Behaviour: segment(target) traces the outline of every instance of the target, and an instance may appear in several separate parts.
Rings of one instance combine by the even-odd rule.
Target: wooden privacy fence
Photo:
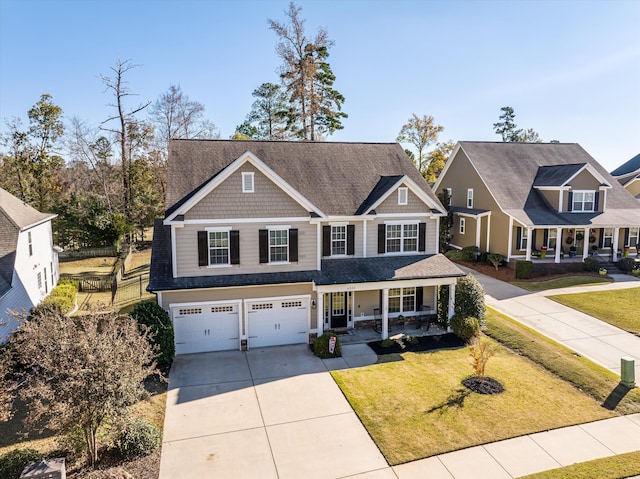
[[[59,253],[59,259],[69,259],[73,258],[76,259],[80,258],[97,257],[105,257],[116,256],[118,252],[117,246],[109,246],[105,247],[91,248],[86,248],[75,250],[65,250]]]

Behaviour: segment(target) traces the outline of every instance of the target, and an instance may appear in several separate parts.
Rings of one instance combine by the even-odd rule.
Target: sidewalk
[[[634,414],[524,436],[461,450],[392,467],[398,479],[510,479],[577,463],[640,450],[640,414]]]
[[[569,348],[620,375],[620,361],[623,356],[635,359],[636,380],[640,383],[640,338],[591,316],[577,311],[547,298],[546,296],[594,291],[613,290],[640,287],[640,279],[619,275],[624,281],[618,281],[617,275],[613,275],[616,282],[603,285],[571,287],[534,293],[505,282],[500,281],[467,268],[461,267],[464,271],[472,273],[485,289],[485,300],[487,305],[508,316],[563,344]],[[637,309],[640,304],[640,294],[637,305],[628,305]]]

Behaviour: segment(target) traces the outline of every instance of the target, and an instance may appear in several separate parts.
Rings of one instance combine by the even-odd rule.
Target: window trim
[[[474,200],[474,192],[473,188],[468,188],[467,191],[467,207],[468,209],[472,209],[473,208]]]
[[[33,246],[32,235],[32,231],[28,231],[27,234],[29,257],[33,256]]]
[[[603,234],[602,247],[605,248],[609,249],[613,248],[614,230],[614,228],[604,228],[603,230]],[[607,240],[610,240],[610,244],[608,246],[607,244]],[[607,234],[609,230],[610,234]]]
[[[459,220],[459,234],[464,235],[466,230],[466,219],[462,217],[460,217]]]
[[[290,234],[289,232],[291,228],[290,226],[267,226],[267,241],[268,264],[290,264],[289,248],[290,242]],[[286,244],[282,245],[271,245],[271,233],[276,231],[286,231]],[[284,247],[286,252],[286,260],[280,260],[276,261],[272,260],[272,248],[281,248]]]
[[[243,172],[241,173],[242,179],[242,192],[245,193],[254,193],[255,191],[255,183],[254,172]],[[250,179],[250,188],[246,188],[247,184],[246,183],[247,179]]]
[[[638,243],[640,243],[640,227],[629,227],[628,246],[635,248]],[[632,235],[630,231],[635,230],[636,235]],[[633,244],[631,241],[632,238],[635,238],[635,242]]]
[[[207,255],[208,263],[207,268],[222,268],[231,267],[231,232],[232,228],[230,227],[209,227],[205,228],[207,235]],[[226,232],[227,236],[227,244],[226,248],[227,252],[227,263],[211,264],[211,252],[212,248],[211,243],[211,233],[218,233],[220,232]],[[213,249],[223,249],[223,247],[216,247]]]
[[[596,190],[573,190],[571,198],[571,212],[583,213],[588,212],[595,212],[596,194]],[[584,209],[585,201],[585,194],[591,194],[592,196],[590,203],[591,203],[591,209]],[[578,194],[582,194],[582,201],[579,203],[576,202],[576,197]],[[581,207],[581,209],[577,209],[576,206],[578,203]]]
[[[393,298],[399,298],[399,306],[398,311],[391,311],[391,307],[389,307],[389,313],[394,314],[398,313],[399,314],[410,312],[416,312],[417,300],[417,287],[413,286],[398,288],[390,288],[388,297],[390,301]],[[413,297],[413,309],[404,309],[404,299],[409,297]],[[391,294],[395,290],[399,291],[399,295]],[[413,293],[408,293],[404,290],[410,290],[408,289],[413,289]]]
[[[330,241],[331,245],[330,250],[330,257],[338,257],[347,256],[348,248],[348,243],[347,222],[342,224],[330,224]],[[344,238],[338,240],[334,239],[334,229],[337,229],[341,227],[344,231]],[[334,252],[334,243],[344,243],[344,253],[338,253]]]
[[[518,250],[521,251],[526,251],[527,247],[527,244],[529,240],[529,229],[525,227],[522,227],[521,230],[520,240],[518,246]]]
[[[408,187],[399,187],[398,190],[398,205],[408,205]]]
[[[554,228],[548,228],[546,247],[547,247],[548,251],[554,251],[557,246],[558,242],[557,230]],[[553,238],[555,241],[555,246],[553,247],[550,246],[550,242]],[[552,234],[555,235],[552,239]]]
[[[419,252],[420,243],[420,230],[419,221],[411,221],[407,222],[399,221],[393,221],[389,222],[385,222],[385,254],[394,254],[417,253]],[[390,238],[393,239],[400,239],[400,247],[399,251],[389,251],[388,245],[389,239],[389,226],[400,226],[400,238]],[[405,226],[416,226],[416,233],[415,238],[412,236],[405,236]],[[405,250],[405,240],[415,239],[416,243],[415,250]]]
[[[448,204],[444,206],[451,206],[452,202],[452,198],[453,190],[451,187],[447,187],[446,190],[448,194]]]

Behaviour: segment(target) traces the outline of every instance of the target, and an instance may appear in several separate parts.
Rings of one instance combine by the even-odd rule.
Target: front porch
[[[416,327],[419,323],[409,323],[404,326],[398,326],[396,325],[390,326],[388,334],[389,339],[397,339],[410,336],[414,337],[433,336],[440,336],[448,333],[447,329],[442,327],[437,323],[432,322],[428,329],[425,323]],[[351,329],[338,331],[333,331],[338,334],[341,344],[357,344],[373,342],[381,340],[381,333],[377,332],[373,327],[359,327]]]

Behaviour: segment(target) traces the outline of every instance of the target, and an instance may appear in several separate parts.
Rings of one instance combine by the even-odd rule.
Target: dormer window
[[[252,172],[243,172],[242,175],[242,192],[245,193],[254,193],[254,173]]]
[[[596,192],[592,191],[574,191],[572,197],[571,203],[572,211],[577,212],[592,212],[595,210],[596,202]]]
[[[401,187],[399,188],[398,189],[398,205],[407,205],[408,203],[408,188],[406,187]]]

